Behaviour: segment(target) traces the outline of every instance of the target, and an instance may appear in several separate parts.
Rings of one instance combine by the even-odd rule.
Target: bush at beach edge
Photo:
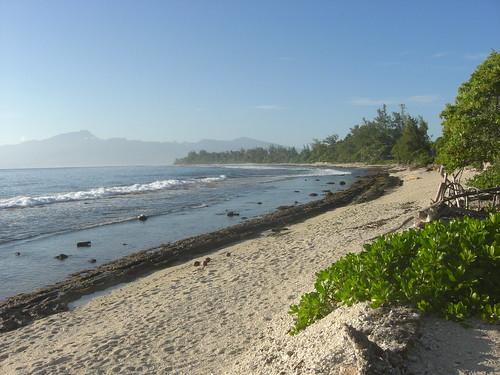
[[[290,307],[289,313],[295,317],[295,323],[288,333],[294,335],[325,316],[341,305],[351,305],[358,302],[369,301],[374,308],[384,305],[396,304],[413,306],[425,313],[436,313],[448,319],[461,320],[476,315],[489,322],[500,322],[500,213],[493,213],[483,220],[468,218],[453,220],[447,223],[438,221],[427,224],[423,230],[413,229],[400,233],[381,236],[372,243],[364,245],[364,250],[357,254],[348,254],[317,274],[314,291],[303,295],[299,303]]]

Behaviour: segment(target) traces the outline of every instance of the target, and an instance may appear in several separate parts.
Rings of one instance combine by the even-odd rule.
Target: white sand
[[[415,214],[415,210],[428,205],[435,193],[440,179],[437,173],[420,171],[400,173],[406,182],[403,186],[375,201],[341,208],[289,227],[291,229],[278,235],[264,234],[260,237],[217,251],[209,256],[213,259],[205,269],[194,267],[191,262],[163,270],[113,291],[69,312],[57,314],[37,321],[31,325],[0,335],[0,374],[102,374],[113,373],[134,374],[138,373],[199,374],[232,374],[234,366],[272,336],[282,335],[290,320],[286,313],[290,304],[298,301],[301,294],[311,289],[315,273],[348,252],[360,250],[362,244],[371,238],[394,229]],[[485,361],[470,371],[455,371],[450,373],[479,373],[485,369],[499,368],[499,353],[491,348],[491,344],[498,336],[498,331],[486,326],[488,332],[481,347],[487,358],[477,357],[473,351],[470,361]],[[415,361],[433,361],[424,347],[413,355]],[[452,354],[455,347],[451,345],[444,349]],[[439,368],[445,368],[447,364],[438,364]],[[471,330],[479,335],[483,331]]]

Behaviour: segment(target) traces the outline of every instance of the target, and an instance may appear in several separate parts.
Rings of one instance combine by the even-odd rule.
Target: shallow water
[[[31,290],[60,280],[75,272],[94,267],[136,251],[236,224],[246,217],[250,218],[271,212],[279,206],[307,202],[321,197],[323,190],[336,191],[350,186],[356,177],[347,170],[336,170],[324,168],[244,165],[240,166],[178,167],[125,167],[0,170],[0,298]],[[76,241],[92,241],[91,248],[76,248]],[[53,258],[60,252],[70,256],[64,262]],[[144,223],[135,219],[141,213],[150,218]],[[229,217],[225,214],[230,210],[238,212],[241,216]],[[309,197],[310,192],[319,193],[318,197]],[[365,174],[360,170],[356,170],[355,176]],[[339,186],[341,180],[347,181],[345,186]],[[97,263],[88,263],[93,257]]]

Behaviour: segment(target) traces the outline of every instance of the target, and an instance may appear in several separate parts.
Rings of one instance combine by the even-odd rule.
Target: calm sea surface
[[[308,197],[312,191],[321,195],[323,189],[334,190],[348,187],[356,179],[350,170],[306,167],[236,165],[201,167],[115,167],[0,170],[0,299],[59,281],[74,272],[94,267],[136,251],[236,224],[244,217],[254,217],[273,211],[279,206],[307,202],[316,198]],[[76,248],[76,241],[93,241],[90,248]],[[64,262],[53,258],[60,252],[70,256]],[[225,213],[232,209],[241,215],[230,218]],[[150,218],[145,222],[137,221],[136,217],[143,214]],[[92,257],[98,260],[93,265],[88,262]],[[343,187],[337,183],[342,180],[347,182]],[[355,175],[365,174],[360,170],[356,170]]]

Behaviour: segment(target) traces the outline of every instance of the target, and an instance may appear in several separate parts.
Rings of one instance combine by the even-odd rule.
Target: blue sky
[[[0,144],[17,143],[26,139],[39,139],[65,132],[87,129],[102,138],[125,137],[129,139],[195,141],[205,138],[226,139],[247,136],[288,145],[300,145],[336,132],[342,136],[364,117],[371,118],[380,104],[386,103],[395,110],[398,103],[406,103],[409,113],[422,116],[430,123],[430,134],[440,134],[439,114],[445,103],[452,101],[459,86],[492,49],[500,49],[500,0],[450,1],[204,1],[128,1],[124,0],[44,1],[0,0]]]

